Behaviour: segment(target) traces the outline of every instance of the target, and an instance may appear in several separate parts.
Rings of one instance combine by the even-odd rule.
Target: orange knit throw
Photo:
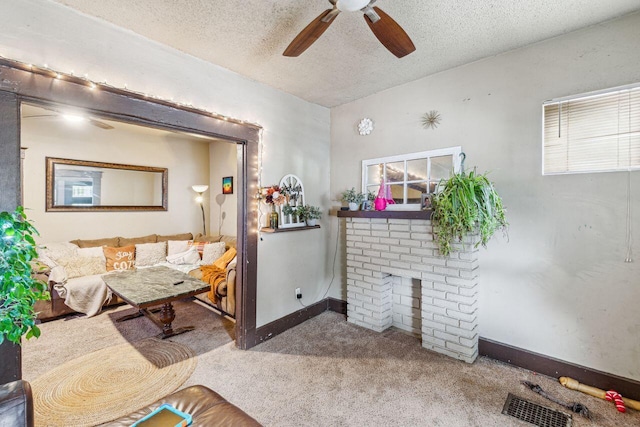
[[[237,253],[236,249],[232,247],[228,250],[218,259],[211,265],[205,265],[200,267],[202,274],[202,281],[203,281],[211,285],[208,297],[214,304],[217,303],[217,298],[216,291],[217,287],[226,277],[226,267],[235,257]]]

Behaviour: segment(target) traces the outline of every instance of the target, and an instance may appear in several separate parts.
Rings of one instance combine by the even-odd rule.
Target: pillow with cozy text
[[[106,271],[122,271],[135,269],[135,245],[131,245],[124,247],[104,247],[103,249],[106,260]]]

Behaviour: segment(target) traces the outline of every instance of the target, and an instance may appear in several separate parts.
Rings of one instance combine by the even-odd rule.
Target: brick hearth
[[[475,241],[470,238],[463,244],[455,245],[456,251],[448,257],[441,256],[433,239],[431,223],[425,219],[398,219],[400,212],[395,212],[395,218],[379,218],[383,212],[368,213],[364,212],[339,212],[346,221],[347,296],[349,322],[380,332],[393,326],[421,335],[424,348],[471,363],[478,357],[478,250],[474,248]],[[425,212],[406,213],[410,217],[422,216],[428,218]],[[360,217],[368,215],[377,217]]]

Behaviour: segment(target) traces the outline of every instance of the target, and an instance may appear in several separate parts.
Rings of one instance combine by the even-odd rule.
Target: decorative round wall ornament
[[[373,130],[374,125],[372,120],[368,118],[364,118],[359,122],[358,127],[358,132],[361,136],[365,136],[370,134]]]

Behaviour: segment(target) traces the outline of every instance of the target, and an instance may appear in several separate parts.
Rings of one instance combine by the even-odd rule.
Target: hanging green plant
[[[41,334],[35,323],[36,315],[34,311],[34,305],[37,300],[44,300],[49,298],[46,284],[33,278],[30,261],[37,258],[33,235],[38,232],[27,219],[22,207],[18,207],[14,213],[0,212],[0,343],[4,342],[5,339],[14,343],[20,343],[22,335],[26,334],[26,338],[37,337]]]
[[[452,249],[452,244],[456,239],[460,241],[467,234],[477,232],[479,236],[479,241],[476,246],[482,244],[485,248],[488,241],[499,228],[505,231],[508,225],[505,218],[505,211],[502,202],[493,185],[485,175],[479,174],[475,170],[467,175],[463,172],[452,176],[447,180],[440,183],[438,192],[432,196],[431,202],[433,211],[431,219],[437,228],[436,234],[438,246],[442,255],[448,256]]]

